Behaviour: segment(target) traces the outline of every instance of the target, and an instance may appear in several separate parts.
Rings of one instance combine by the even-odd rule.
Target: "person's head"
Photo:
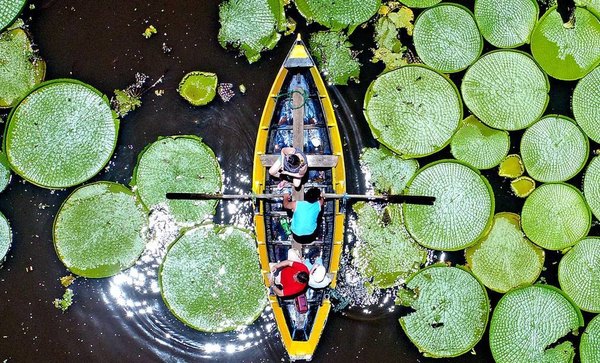
[[[309,275],[307,272],[303,271],[296,273],[296,280],[301,283],[307,283],[309,280]]]
[[[307,202],[312,203],[316,202],[320,199],[321,193],[320,189],[316,188],[317,187],[312,187],[305,193],[304,200]]]
[[[300,166],[301,160],[299,156],[295,154],[292,154],[287,156],[287,160],[290,166],[294,167],[295,168]]]
[[[314,264],[320,253],[320,249],[316,247],[312,247],[308,252],[306,256],[306,257],[312,265],[313,264]]]

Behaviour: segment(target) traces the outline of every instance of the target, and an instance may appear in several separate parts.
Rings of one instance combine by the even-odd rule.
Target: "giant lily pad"
[[[579,242],[563,256],[560,262],[558,272],[558,276],[561,288],[582,310],[596,313],[600,313],[600,238],[596,237],[587,237]]]
[[[453,251],[462,249],[474,243],[486,233],[491,225],[494,212],[494,195],[488,180],[476,170],[462,163],[452,160],[443,160],[429,164],[422,168],[414,177],[407,188],[407,194],[414,195],[428,195],[437,198],[432,206],[414,205],[404,204],[403,209],[407,231],[422,245],[432,249]]]
[[[533,179],[543,182],[555,182],[568,180],[578,174],[587,161],[589,150],[589,141],[572,119],[557,114],[544,117],[526,130],[521,140],[520,149],[524,165],[528,173]]]
[[[34,86],[42,81],[45,75],[45,62],[40,58],[35,56],[29,39],[26,33],[23,29],[17,28],[0,34],[0,108],[9,108],[15,105],[17,101],[26,95]]]
[[[471,12],[463,6],[451,3],[442,3],[421,13],[415,22],[413,38],[416,51],[424,63],[444,73],[457,72],[464,69],[474,62],[480,55],[483,48],[483,41]]]
[[[485,125],[471,115],[464,120],[461,126],[452,139],[450,145],[452,154],[455,158],[464,162],[478,169],[489,169],[498,165],[507,155],[510,148],[510,138],[507,131],[493,129]]]
[[[355,258],[354,262],[364,276],[373,279],[373,284],[380,288],[388,288],[405,281],[410,275],[418,270],[421,264],[426,263],[427,251],[416,243],[410,236],[403,224],[400,206],[391,204],[382,211],[381,215],[370,205],[360,201],[352,207],[358,216],[357,227],[357,236],[363,242],[354,249]]]
[[[574,80],[582,78],[600,63],[600,24],[600,20],[585,8],[575,7],[575,25],[571,28],[565,27],[558,11],[554,7],[549,9],[539,21],[534,30],[531,37],[531,53],[546,73],[555,78],[562,80]]]
[[[600,127],[598,123],[600,119],[600,66],[581,79],[578,83],[573,92],[572,101],[572,108],[575,119],[577,123],[589,138],[600,144]]]
[[[365,116],[375,137],[382,143],[392,150],[406,157],[419,157],[431,154],[446,146],[457,128],[462,117],[462,104],[456,87],[449,79],[436,72],[421,65],[412,64],[384,74],[371,83],[364,100]]]
[[[212,150],[197,137],[193,136],[177,136],[162,138],[146,147],[140,154],[131,185],[137,185],[136,191],[142,202],[150,209],[165,202],[177,222],[184,224],[195,224],[212,217],[216,204],[215,200],[192,201],[182,200],[166,200],[166,192],[215,193],[221,189],[221,173],[219,164]]]
[[[349,80],[357,80],[360,73],[360,64],[356,56],[352,54],[350,48],[352,45],[348,40],[347,36],[340,32],[318,32],[311,35],[309,42],[310,51],[319,64],[319,68],[324,74],[327,81],[336,85],[347,85]]]
[[[597,17],[600,17],[600,0],[575,0],[575,5],[585,8],[591,12]]]
[[[143,233],[147,227],[148,219],[144,208],[137,200],[134,193],[123,185],[111,182],[98,182],[78,188],[65,200],[56,217],[54,224],[54,245],[58,256],[67,268],[77,275],[92,278],[100,278],[114,275],[134,264],[144,250],[145,242]]]
[[[489,342],[494,360],[498,363],[529,362],[543,362],[564,363],[573,362],[574,350],[572,343],[568,341],[552,346],[561,338],[583,326],[583,319],[578,308],[571,303],[559,289],[549,285],[535,285],[515,289],[510,291],[501,298],[495,309],[490,323]]]
[[[114,116],[106,97],[90,86],[75,80],[56,80],[43,83],[37,87],[14,108],[8,118],[8,123],[5,130],[4,147],[9,163],[14,171],[28,181],[39,186],[49,188],[64,188],[82,183],[97,174],[109,161],[116,145],[119,122]]]
[[[6,217],[0,212],[0,266],[5,258],[10,248],[12,241],[12,232],[8,221]]]
[[[580,349],[581,363],[600,363],[600,315],[596,315],[587,325],[586,329],[582,335],[580,342]]]
[[[404,0],[402,3],[407,6],[413,8],[427,8],[435,5],[439,3],[441,0]]]
[[[544,251],[527,240],[521,230],[519,214],[503,212],[495,215],[492,228],[488,235],[475,245],[465,251],[467,262],[472,272],[484,285],[492,290],[503,293],[520,285],[527,285],[533,283],[541,273],[544,262]]]
[[[206,105],[215,98],[218,79],[216,74],[208,72],[193,71],[185,75],[178,86],[178,93],[191,104],[195,106],[199,106]]]
[[[600,157],[594,157],[587,167],[584,178],[583,185],[583,190],[585,198],[592,212],[596,218],[600,218]]]
[[[231,44],[245,55],[249,62],[252,63],[258,60],[262,51],[273,49],[279,40],[281,35],[278,33],[284,31],[286,22],[283,0],[229,0],[220,4],[219,9],[219,19],[221,26],[218,36],[219,43],[225,48],[227,44]]]
[[[466,72],[461,85],[461,89],[464,101],[467,106],[481,121],[494,128],[509,130],[516,130],[526,128],[534,122],[543,114],[549,100],[549,85],[548,78],[531,57],[525,53],[511,50],[500,50],[487,53],[472,65]]]
[[[28,0],[0,0],[0,32],[2,31],[11,24],[12,24],[21,12]]]
[[[409,180],[413,177],[419,167],[418,161],[411,159],[403,159],[383,146],[379,148],[366,148],[361,155],[360,160],[364,165],[376,190],[381,193],[394,194],[400,194],[404,189]]]
[[[522,210],[522,228],[526,235],[531,241],[544,248],[551,250],[561,250],[573,245],[580,239],[586,236],[591,226],[591,213],[580,191],[571,185],[563,183],[549,183],[536,188],[526,200]]]
[[[529,42],[531,32],[535,26],[539,15],[539,8],[536,0],[505,0],[501,2],[493,0],[475,0],[474,15],[482,35],[491,44],[499,48],[513,48]]]
[[[309,22],[314,21],[334,31],[338,31],[347,28],[349,35],[359,25],[367,21],[374,15],[375,15],[381,4],[381,0],[346,0],[342,1],[330,0],[294,0],[295,4],[299,11]]]
[[[4,153],[0,151],[0,192],[5,190],[9,183],[11,179],[11,169],[5,154]]]
[[[399,303],[412,307],[415,311],[401,318],[400,323],[405,333],[424,355],[438,358],[443,357],[453,357],[463,354],[473,348],[482,337],[485,331],[488,319],[490,307],[488,296],[484,287],[472,274],[460,268],[443,265],[433,265],[418,272],[410,278],[406,285],[407,290],[399,294]]]
[[[245,232],[231,227],[225,228],[202,227],[188,232],[171,245],[161,266],[160,273],[161,290],[164,301],[176,317],[187,325],[195,329],[207,332],[220,332],[232,330],[242,325],[249,325],[260,315],[266,304],[266,291],[262,278],[253,237]]]

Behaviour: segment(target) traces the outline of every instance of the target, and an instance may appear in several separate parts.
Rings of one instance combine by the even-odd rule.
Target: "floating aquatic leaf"
[[[135,169],[132,184],[137,186],[136,192],[144,204],[150,209],[165,202],[178,223],[191,224],[198,223],[208,218],[212,218],[217,202],[213,200],[202,201],[172,200],[166,200],[166,192],[214,193],[221,190],[221,173],[219,164],[212,150],[207,146],[196,136],[187,135],[162,138],[146,147],[140,154],[138,158],[138,163]]]
[[[401,326],[408,337],[424,355],[438,358],[443,357],[454,357],[465,353],[472,349],[483,336],[488,321],[490,306],[486,290],[472,274],[460,268],[443,265],[433,265],[418,272],[410,278],[406,285],[408,291],[414,292],[415,297],[410,303],[410,307],[415,311],[399,319]]]
[[[587,167],[584,177],[583,184],[583,188],[584,196],[592,212],[596,218],[600,218],[600,157],[594,157]]]
[[[286,27],[286,17],[285,17],[283,0],[228,0],[220,4],[219,9],[219,19],[221,26],[218,36],[219,43],[225,48],[228,43],[239,49],[246,57],[251,64],[260,58],[260,53],[265,50],[269,50],[274,48],[280,38],[279,32],[285,31]]]
[[[464,69],[474,62],[481,54],[483,47],[483,41],[476,24],[471,11],[460,5],[452,3],[444,3],[423,11],[415,21],[414,36],[414,44],[417,53],[424,63],[442,72],[447,73],[457,72]]]
[[[9,108],[15,105],[17,101],[26,95],[33,87],[44,79],[46,66],[44,61],[34,54],[31,43],[25,31],[21,28],[17,28],[0,34],[0,108]]]
[[[27,3],[27,0],[0,0],[0,32],[6,28],[13,23]]]
[[[4,150],[13,170],[25,179],[36,185],[47,188],[63,188],[79,184],[93,177],[106,165],[113,153],[116,144],[119,124],[113,113],[105,96],[92,87],[75,80],[60,79],[43,83],[37,87],[15,107],[9,116],[5,131]]]
[[[600,238],[596,237],[587,237],[579,242],[563,256],[560,262],[558,272],[558,277],[561,289],[583,310],[595,313],[600,313]]]
[[[72,299],[74,295],[72,290],[67,288],[64,293],[62,298],[58,299],[58,298],[53,301],[54,306],[58,309],[64,312],[72,305],[73,301]]]
[[[487,53],[474,63],[466,72],[461,85],[461,89],[464,101],[467,106],[481,121],[494,128],[509,130],[516,130],[526,128],[534,122],[543,114],[549,100],[549,83],[547,77],[532,58],[524,52],[509,50],[500,50]]]
[[[594,14],[595,16],[600,18],[600,0],[575,0],[575,5],[578,6],[585,8]]]
[[[580,191],[571,185],[563,183],[549,183],[536,188],[526,200],[521,213],[523,231],[530,240],[543,248],[551,250],[561,250],[573,245],[579,240],[586,236],[591,226],[591,213]]]
[[[147,227],[148,219],[143,207],[137,200],[134,193],[123,185],[111,182],[97,182],[76,189],[64,202],[57,215],[54,224],[54,244],[58,257],[71,272],[84,277],[93,278],[100,278],[114,275],[134,264],[144,250],[145,244],[143,232]]]
[[[414,238],[422,245],[432,249],[452,251],[462,249],[474,243],[486,233],[491,225],[494,212],[494,195],[488,180],[476,170],[460,162],[453,160],[442,160],[425,166],[417,173],[407,187],[407,194],[414,195],[427,195],[437,198],[432,206],[414,205],[404,204],[403,209],[407,229]]]
[[[354,262],[364,276],[368,278],[373,278],[373,284],[379,288],[388,288],[403,282],[413,273],[419,270],[420,265],[425,263],[427,258],[427,251],[416,243],[407,232],[402,220],[401,206],[390,204],[380,213],[367,203],[359,202],[352,206],[358,217],[357,224],[357,236],[362,243],[357,246],[354,251],[355,258]]]
[[[524,198],[528,196],[532,193],[536,186],[535,180],[529,177],[525,176],[521,176],[511,181],[511,190],[517,197]]]
[[[506,157],[510,147],[510,138],[507,131],[493,129],[485,125],[472,115],[463,120],[462,125],[452,138],[450,145],[452,155],[457,159],[462,161],[478,169],[489,169],[495,167]]]
[[[407,6],[411,8],[426,8],[431,7],[439,3],[442,0],[405,0],[401,2]]]
[[[581,363],[600,363],[600,315],[596,315],[588,324],[584,332],[581,337],[579,350],[580,350]]]
[[[600,66],[581,79],[578,83],[573,92],[572,101],[572,108],[575,119],[577,123],[589,138],[600,144],[600,127],[598,123],[600,119]]]
[[[524,173],[524,166],[522,162],[521,157],[517,154],[510,154],[505,157],[500,164],[498,172],[499,176],[511,178],[516,178],[520,176]]]
[[[260,271],[259,262],[253,237],[244,231],[231,227],[223,228],[208,226],[188,232],[170,246],[160,270],[160,280],[162,296],[169,309],[180,320],[192,328],[207,332],[220,332],[232,330],[242,325],[249,325],[260,315],[266,304],[266,291]]]
[[[534,179],[541,182],[555,182],[568,180],[578,174],[587,161],[589,152],[589,141],[573,120],[567,117],[558,115],[550,115],[544,117],[526,130],[521,140],[520,149],[524,165],[529,175]]]
[[[181,96],[194,106],[200,106],[205,105],[212,101],[215,97],[218,80],[215,73],[196,71],[186,74],[180,82],[177,90]]]
[[[600,63],[600,24],[600,20],[587,10],[578,6],[575,10],[575,25],[571,28],[564,27],[560,14],[556,10],[556,6],[548,10],[539,21],[534,30],[531,37],[531,51],[533,56],[548,75],[561,80],[574,80],[582,78]]]
[[[357,26],[367,21],[374,15],[375,15],[381,4],[381,0],[347,0],[343,1],[329,0],[294,0],[295,4],[299,11],[309,22],[314,21],[334,31],[339,31],[347,28],[350,35]]]
[[[0,212],[0,266],[1,266],[10,248],[12,241],[12,232],[8,221],[6,217]]]
[[[412,64],[381,75],[376,80],[372,82],[366,94],[364,102],[365,116],[375,137],[383,144],[392,150],[406,157],[419,157],[431,154],[446,146],[457,128],[462,117],[462,104],[456,87],[449,79],[434,71],[421,65]]]
[[[0,192],[4,191],[10,182],[11,178],[11,169],[5,154],[4,153],[0,151]]]
[[[559,289],[549,285],[535,285],[511,290],[502,297],[495,308],[490,324],[489,341],[494,360],[498,363],[531,362],[543,362],[564,363],[573,362],[574,349],[571,341],[565,341],[557,345],[553,346],[561,338],[583,326],[583,319],[578,308],[571,303]]]
[[[539,9],[537,1],[527,0],[505,0],[501,2],[493,0],[476,0],[474,8],[474,15],[482,35],[491,44],[499,48],[514,48],[529,42],[531,32],[535,26],[539,15]]]
[[[386,67],[384,71],[394,70],[409,63],[406,54],[407,47],[403,46],[399,38],[401,29],[406,29],[407,35],[412,35],[414,27],[412,23],[414,19],[414,15],[411,9],[399,5],[392,8],[385,6],[381,7],[387,9],[377,20],[375,24],[375,33],[374,38],[377,46],[374,50],[374,55],[371,61],[376,62],[383,61]]]
[[[382,146],[379,148],[365,148],[360,158],[371,177],[371,181],[378,192],[390,194],[399,194],[405,189],[406,185],[416,172],[419,167],[418,161],[411,159],[403,159]]]
[[[537,279],[542,270],[545,256],[544,251],[525,238],[520,226],[520,218],[518,214],[503,212],[495,215],[491,232],[475,245],[466,249],[465,253],[467,262],[472,272],[484,285],[492,290],[503,293],[520,285],[529,285]]]
[[[319,64],[319,67],[328,82],[337,85],[347,85],[350,80],[358,80],[361,65],[356,57],[352,52],[350,48],[352,45],[345,34],[341,32],[318,32],[312,34],[309,41],[310,52]]]

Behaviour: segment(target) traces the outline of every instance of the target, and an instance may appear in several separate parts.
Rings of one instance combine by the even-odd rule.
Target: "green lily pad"
[[[544,117],[526,130],[521,140],[520,149],[524,165],[529,175],[534,179],[541,182],[556,182],[568,180],[575,176],[583,168],[587,161],[589,152],[589,143],[588,139],[574,121],[567,117],[558,115],[550,115]]]
[[[462,103],[455,85],[446,77],[422,65],[411,64],[390,72],[383,74],[370,84],[365,97],[364,104],[364,113],[373,134],[379,141],[393,151],[406,157],[420,157],[428,155],[440,150],[447,145],[462,119]]]
[[[461,85],[461,89],[464,101],[467,106],[481,121],[494,128],[508,130],[519,130],[527,127],[540,118],[547,106],[549,99],[549,82],[547,77],[534,60],[527,54],[519,51],[509,50],[499,50],[487,53],[474,63],[466,72]]]
[[[208,72],[193,71],[184,76],[179,85],[177,90],[181,96],[194,106],[200,106],[205,105],[212,101],[216,94],[218,79],[216,74]]]
[[[312,34],[309,41],[309,47],[311,53],[319,64],[319,68],[329,83],[336,85],[347,85],[350,80],[358,80],[361,65],[356,56],[352,53],[350,47],[353,45],[348,41],[348,37],[343,32],[318,32]]]
[[[427,251],[416,243],[407,232],[403,223],[400,206],[391,204],[385,207],[382,212],[378,212],[375,208],[364,202],[359,202],[353,205],[353,209],[357,214],[357,236],[361,242],[353,251],[355,257],[354,263],[365,277],[373,278],[373,284],[379,288],[388,288],[404,282],[412,274],[419,270],[420,265],[425,264],[427,257]]]
[[[5,154],[4,153],[0,151],[0,192],[4,191],[10,182],[11,178],[11,169]]]
[[[244,231],[231,227],[223,228],[209,226],[190,231],[181,237],[171,245],[161,266],[159,277],[163,299],[173,314],[186,325],[198,330],[208,332],[222,332],[235,329],[240,326],[250,324],[260,315],[267,303],[266,292],[260,270],[254,238]]]
[[[134,177],[131,184],[136,186],[136,193],[147,208],[151,209],[164,202],[177,222],[183,224],[195,224],[211,218],[215,214],[216,200],[193,201],[189,200],[166,200],[166,192],[212,193],[219,192],[222,185],[221,170],[213,151],[196,136],[185,135],[162,138],[146,147],[139,155],[137,165],[134,171]]]
[[[493,0],[476,0],[474,7],[474,15],[482,35],[492,45],[499,48],[512,48],[517,47],[529,42],[531,33],[535,27],[539,14],[539,7],[536,0],[505,0],[501,2]]]
[[[584,332],[581,337],[579,350],[580,350],[581,363],[600,363],[600,315],[597,315],[589,322]]]
[[[12,24],[19,15],[25,6],[28,0],[0,0],[0,32]]]
[[[0,108],[9,108],[14,106],[18,100],[25,96],[33,87],[44,79],[46,66],[43,60],[35,56],[29,38],[23,29],[17,28],[0,34]]]
[[[545,256],[544,251],[525,238],[520,226],[520,218],[518,214],[503,212],[495,215],[492,228],[488,235],[475,245],[466,249],[465,253],[467,262],[474,275],[487,287],[494,291],[504,293],[520,285],[530,285],[539,277],[543,267]]]
[[[273,49],[281,37],[280,33],[286,29],[286,20],[283,0],[229,0],[219,4],[219,19],[221,26],[218,36],[219,43],[225,48],[228,43],[239,49],[247,57],[249,64],[259,60],[261,51]]]
[[[424,355],[437,358],[458,356],[471,350],[483,336],[489,318],[490,305],[487,293],[482,284],[469,272],[459,268],[442,265],[434,265],[421,270],[408,280],[406,286],[407,290],[415,295],[408,301],[404,301],[400,293],[399,303],[410,306],[415,311],[399,319],[401,326],[408,337]]]
[[[95,176],[109,161],[116,145],[119,123],[110,107],[108,99],[91,86],[75,80],[62,79],[41,83],[13,109],[9,116],[5,130],[4,147],[9,162],[13,170],[22,177],[32,183],[45,188],[63,188],[79,184]]]
[[[587,167],[584,177],[583,184],[583,190],[584,196],[592,212],[596,218],[600,218],[600,157],[594,157]]]
[[[406,0],[401,3],[411,8],[426,8],[431,7],[439,3],[442,0]]]
[[[600,128],[598,124],[600,117],[600,67],[598,67],[591,72],[579,81],[573,92],[572,101],[572,108],[575,119],[577,123],[589,138],[600,144]]]
[[[361,155],[360,160],[364,165],[367,172],[370,176],[370,180],[374,185],[375,190],[381,193],[392,194],[400,194],[404,189],[409,180],[413,177],[419,167],[418,161],[411,159],[403,159],[386,148],[382,146],[379,148],[366,148]]]
[[[0,266],[5,259],[11,246],[12,242],[12,232],[8,221],[6,217],[0,212]]]
[[[461,126],[452,139],[450,143],[451,153],[455,158],[468,164],[478,169],[489,169],[498,165],[507,155],[510,148],[510,138],[507,131],[493,129],[480,122],[472,115],[464,119]]]
[[[564,27],[560,14],[556,11],[556,7],[552,7],[540,19],[531,36],[531,51],[533,56],[548,75],[561,80],[574,80],[582,78],[600,63],[600,51],[600,20],[589,11],[583,8],[575,7],[575,25],[571,28]]]
[[[535,189],[536,185],[535,180],[529,177],[525,176],[521,176],[511,181],[510,186],[511,184],[511,190],[517,197],[524,198],[530,195]]]
[[[585,8],[591,12],[597,17],[600,17],[600,0],[575,0],[575,5],[578,6]]]
[[[494,195],[488,180],[476,170],[460,162],[453,160],[442,160],[425,166],[414,177],[407,187],[407,195],[427,195],[437,198],[432,206],[414,205],[404,204],[403,209],[407,231],[422,245],[432,249],[448,251],[460,250],[473,244],[487,232],[491,226],[494,209]]]
[[[498,175],[503,177],[512,178],[516,178],[522,175],[525,169],[520,156],[517,154],[510,154],[505,157],[501,162],[499,168]]]
[[[573,245],[579,240],[586,236],[591,226],[591,213],[580,191],[571,185],[563,183],[549,183],[536,188],[526,200],[521,213],[523,231],[530,240],[539,246],[551,250],[561,250]]]
[[[505,294],[498,303],[493,313],[490,325],[489,342],[494,360],[498,363],[529,362],[542,362],[565,363],[572,362],[575,354],[573,346],[569,340],[552,347],[561,338],[583,326],[583,319],[578,308],[569,301],[561,290],[549,285],[533,285],[512,290]]]
[[[483,41],[478,29],[471,11],[460,5],[452,3],[443,3],[422,12],[416,19],[413,36],[415,48],[417,53],[424,63],[441,72],[448,73],[457,72],[464,69],[474,62],[481,54],[483,47]]]
[[[53,237],[55,249],[59,258],[69,270],[78,275],[90,278],[100,278],[112,276],[133,265],[137,260],[145,248],[144,232],[147,228],[148,218],[143,207],[136,198],[134,193],[123,185],[111,182],[98,182],[78,188],[65,200],[58,213],[54,222]]]
[[[596,313],[600,313],[600,238],[596,237],[587,237],[579,242],[563,256],[560,262],[558,272],[558,277],[561,289],[575,302],[580,309],[590,312]]]
[[[346,0],[342,1],[330,0],[294,0],[296,6],[301,15],[309,22],[314,21],[334,31],[339,31],[348,28],[348,34],[351,34],[357,26],[367,21],[375,15],[381,4],[381,0]]]

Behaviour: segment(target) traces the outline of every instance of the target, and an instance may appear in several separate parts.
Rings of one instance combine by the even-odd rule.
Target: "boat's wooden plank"
[[[304,143],[304,133],[303,129],[304,121],[304,99],[302,89],[296,88],[292,95],[292,105],[293,109],[292,113],[293,119],[293,146],[301,150],[302,150]],[[304,200],[304,192],[303,188],[298,188],[301,190],[296,190],[296,188],[293,188],[293,197],[296,201],[300,200]]]
[[[338,162],[339,157],[336,155],[316,155],[312,154],[310,155],[306,155],[307,157],[308,166],[314,168],[332,168],[336,166]],[[261,162],[264,167],[271,167],[280,156],[280,154],[261,154],[260,157]]]

